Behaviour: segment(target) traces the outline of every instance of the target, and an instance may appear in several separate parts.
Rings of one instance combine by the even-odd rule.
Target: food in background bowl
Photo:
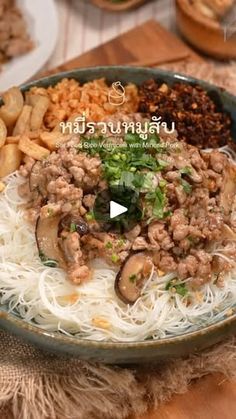
[[[7,62],[13,58],[24,54],[30,51],[34,48],[34,44],[29,35],[24,17],[21,11],[16,5],[15,0],[1,0],[0,3],[0,65]]]
[[[230,9],[233,6],[234,0],[192,0],[192,4],[194,8],[205,16],[213,19],[217,20],[226,14]]]
[[[114,0],[116,1],[110,0],[91,0],[92,3],[101,8],[104,9],[115,12],[123,11],[131,9],[139,6],[148,1],[149,0]]]
[[[221,23],[219,16],[221,10],[228,10],[224,5],[229,1],[223,2],[211,1],[201,1],[201,2],[186,0],[176,0],[176,10],[177,24],[182,34],[192,46],[206,54],[219,59],[234,59],[236,56],[236,40],[234,34],[234,26],[233,22],[226,24]],[[218,10],[217,5],[219,6],[219,11],[217,15],[216,9]]]

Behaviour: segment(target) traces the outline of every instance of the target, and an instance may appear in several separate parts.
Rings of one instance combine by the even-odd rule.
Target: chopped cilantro
[[[181,184],[185,193],[190,194],[191,194],[192,190],[192,185],[190,183],[183,179],[181,179]]]
[[[56,268],[58,265],[57,261],[49,259],[46,261],[42,263],[47,267]]]
[[[151,208],[153,213],[150,219],[162,219],[170,215],[170,211],[166,211],[166,207],[168,202],[165,190],[166,181],[162,180],[156,188],[156,173],[161,171],[166,168],[168,162],[159,158],[159,154],[166,151],[165,145],[161,143],[159,136],[155,134],[150,134],[146,140],[142,139],[139,134],[129,132],[124,137],[124,148],[110,147],[103,147],[110,139],[101,136],[87,139],[85,137],[81,139],[82,145],[82,150],[91,155],[97,155],[101,158],[102,164],[102,175],[110,187],[119,185],[125,188],[135,189],[136,193],[144,194],[144,200]],[[86,218],[88,221],[94,219],[93,215],[87,213]],[[83,144],[89,143],[90,147],[83,148]],[[92,147],[94,144],[95,148]]]
[[[129,132],[130,133],[127,133],[124,137],[125,142],[129,145],[134,143],[137,142],[137,144],[140,140],[139,135],[135,133],[134,134]]]
[[[47,267],[49,267],[56,268],[58,265],[57,261],[52,259],[47,258],[47,257],[41,250],[39,253],[39,256],[43,264]]]
[[[164,214],[163,218],[166,218],[172,216],[173,212],[169,210],[167,211],[165,211]]]
[[[187,167],[185,167],[181,169],[180,170],[181,175],[184,174],[188,175],[192,173],[192,171],[191,167],[185,166]]]
[[[177,284],[175,287],[177,293],[183,297],[187,295],[188,294],[188,290],[184,284]]]
[[[162,219],[165,217],[165,213],[164,209],[167,202],[167,199],[165,193],[160,187],[157,187],[154,192],[147,193],[146,196],[146,201],[150,204],[152,205],[153,216],[158,219]]]
[[[117,263],[119,260],[119,256],[117,254],[113,253],[111,257],[111,261],[114,263]]]
[[[168,281],[165,287],[165,291],[166,289],[167,291],[172,287],[173,287],[175,282],[176,282],[175,278],[174,280],[170,280],[169,283]]]
[[[156,160],[158,161],[158,166],[159,164],[158,170],[161,171],[166,168],[169,164],[168,162],[160,159]]]
[[[198,242],[198,238],[196,237],[194,237],[190,235],[188,236],[187,237],[188,241],[192,244],[196,244]]]
[[[119,183],[121,185],[128,188],[133,188],[134,185],[133,184],[135,176],[135,174],[130,172],[125,171],[123,172],[122,172]]]
[[[170,291],[175,290],[177,294],[181,295],[183,297],[187,295],[188,294],[188,290],[185,284],[184,283],[180,283],[176,282],[176,279],[169,281],[166,285],[165,290]]]
[[[77,231],[77,227],[75,223],[72,222],[70,225],[70,232],[72,233]]]
[[[164,188],[166,186],[167,182],[167,181],[163,179],[161,180],[160,180],[159,184],[160,188]]]
[[[91,212],[88,212],[85,216],[86,220],[89,221],[90,221],[94,220],[94,216],[93,212],[89,211]]]
[[[122,247],[125,243],[125,239],[119,239],[119,240],[117,244],[118,247]]]
[[[52,208],[48,208],[47,211],[49,217],[52,217],[54,214],[54,210]]]
[[[145,179],[144,175],[138,172],[137,172],[133,175],[134,177],[133,176],[133,181],[132,183],[135,188],[140,189],[142,188],[144,183]]]
[[[129,276],[129,281],[133,283],[137,280],[137,278],[136,274],[133,274]]]
[[[109,241],[108,241],[105,246],[106,249],[112,249],[113,247],[112,243]]]

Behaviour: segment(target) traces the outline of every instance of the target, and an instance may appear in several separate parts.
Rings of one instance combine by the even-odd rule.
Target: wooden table
[[[220,375],[211,375],[197,381],[191,385],[189,391],[182,395],[177,395],[168,403],[162,406],[154,412],[151,412],[137,419],[236,419],[236,382],[225,381],[225,378]]]

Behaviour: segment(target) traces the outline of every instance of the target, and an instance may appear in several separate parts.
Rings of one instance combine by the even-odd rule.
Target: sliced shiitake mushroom
[[[29,183],[30,191],[32,192],[37,191],[42,197],[46,197],[47,193],[46,185],[46,181],[45,177],[42,173],[42,164],[40,161],[36,161],[32,167],[31,170],[29,178]]]
[[[153,268],[153,263],[151,257],[147,253],[143,252],[139,252],[135,253],[132,253],[125,261],[117,275],[115,283],[115,290],[117,295],[123,302],[132,304],[140,297],[141,293],[145,280],[149,278]]]
[[[66,264],[61,250],[58,243],[58,230],[61,216],[57,216],[53,217],[45,218],[39,217],[36,226],[36,230],[35,234],[40,258],[44,265],[51,267],[60,267],[66,270]]]
[[[80,216],[72,215],[68,214],[62,218],[60,222],[59,231],[63,229],[67,230],[71,232],[77,232],[81,237],[85,235],[89,234],[90,231],[88,223],[81,217]]]

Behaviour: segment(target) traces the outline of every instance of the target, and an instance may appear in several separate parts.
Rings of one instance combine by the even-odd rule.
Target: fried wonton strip
[[[18,147],[18,145],[14,144],[7,144],[2,147],[0,151],[0,178],[7,176],[15,171],[19,168],[21,161],[22,154]]]
[[[26,136],[22,136],[19,142],[19,149],[28,156],[33,158],[36,160],[42,160],[48,157],[50,153],[51,152],[47,149],[33,142]]]

